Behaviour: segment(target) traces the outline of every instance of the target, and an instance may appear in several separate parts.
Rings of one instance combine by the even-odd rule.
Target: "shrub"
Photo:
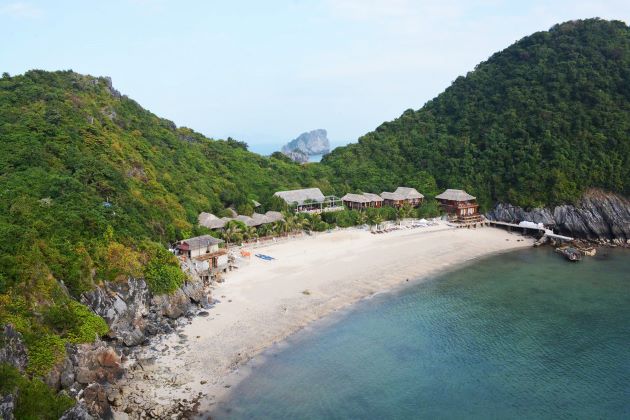
[[[147,266],[145,270],[145,280],[151,292],[156,295],[163,294],[169,294],[173,292],[182,285],[186,278],[185,274],[181,270],[178,266],[160,264],[159,262],[151,261]]]
[[[56,394],[39,379],[29,379],[21,375],[17,369],[7,364],[0,364],[0,394],[5,395],[16,392],[17,396],[16,406],[14,412],[15,418],[20,419],[57,419],[68,409],[74,405],[74,400],[65,394]]]
[[[36,375],[43,376],[47,374],[54,365],[62,360],[65,354],[65,343],[63,339],[56,334],[25,334],[24,338],[26,342],[28,350],[28,361],[27,372]]]

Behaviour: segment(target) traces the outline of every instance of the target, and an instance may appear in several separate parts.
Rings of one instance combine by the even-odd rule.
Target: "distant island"
[[[330,152],[330,143],[327,137],[327,131],[324,129],[317,129],[309,132],[304,132],[281,148],[282,153],[291,159],[297,162],[304,163],[308,162],[310,156],[326,154]]]

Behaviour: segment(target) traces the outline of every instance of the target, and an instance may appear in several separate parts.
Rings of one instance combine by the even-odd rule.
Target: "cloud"
[[[42,17],[44,13],[43,9],[26,2],[14,2],[1,6],[0,7],[0,15],[4,15],[9,16],[14,18],[27,19],[36,19]]]

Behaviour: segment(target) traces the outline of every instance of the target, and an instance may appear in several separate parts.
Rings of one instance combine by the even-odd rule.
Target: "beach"
[[[494,228],[456,229],[442,222],[435,226],[399,230],[384,234],[372,234],[367,230],[347,229],[290,239],[251,249],[252,257],[238,260],[239,268],[226,274],[224,281],[213,287],[213,298],[219,301],[205,315],[196,317],[178,333],[153,342],[147,352],[152,358],[150,365],[143,366],[142,374],[135,374],[125,389],[125,399],[139,397],[155,406],[171,406],[178,400],[199,398],[199,412],[210,410],[246,375],[241,367],[262,351],[315,321],[367,297],[456,268],[472,260],[492,254],[532,246],[533,239]],[[253,254],[264,254],[274,258],[271,262],[258,258]]]

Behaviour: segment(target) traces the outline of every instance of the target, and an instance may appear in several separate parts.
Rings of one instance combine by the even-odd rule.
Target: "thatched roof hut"
[[[439,200],[454,201],[459,202],[475,200],[476,198],[463,190],[455,189],[447,189],[442,193],[434,197]]]
[[[308,202],[320,203],[324,201],[325,197],[319,188],[305,188],[307,189],[302,189],[283,191],[277,191],[274,195],[284,200],[287,204],[292,205],[296,204],[298,205],[302,205]]]

